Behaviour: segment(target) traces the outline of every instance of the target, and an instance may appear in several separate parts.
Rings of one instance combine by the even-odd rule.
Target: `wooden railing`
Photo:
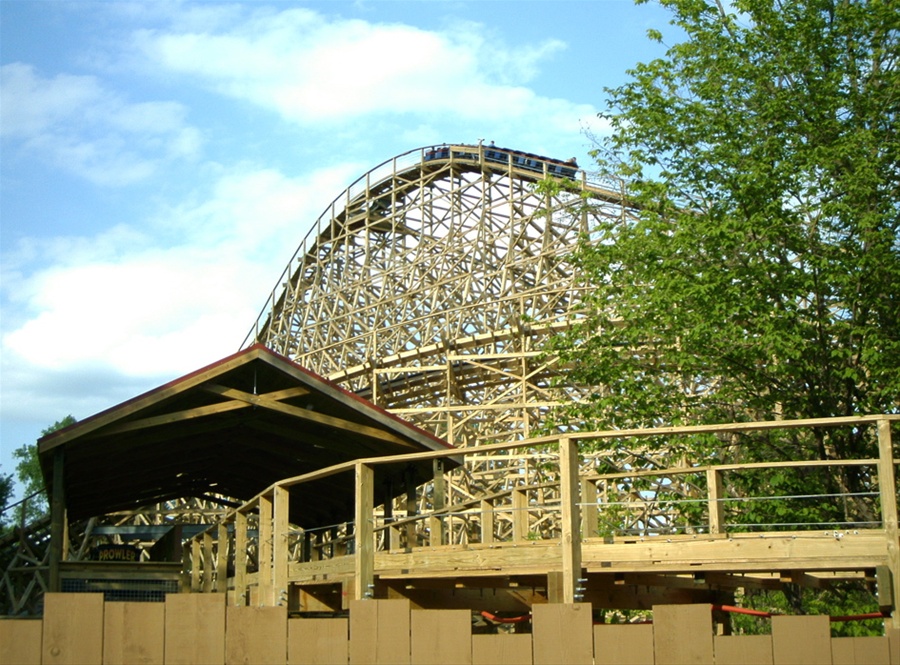
[[[562,602],[574,602],[580,598],[584,570],[600,570],[601,563],[613,572],[639,565],[640,553],[633,547],[621,561],[622,546],[640,540],[659,546],[681,547],[679,539],[744,539],[742,555],[773,559],[779,547],[749,547],[750,537],[796,539],[798,533],[861,533],[866,539],[851,553],[814,563],[822,569],[860,565],[885,567],[891,572],[888,593],[893,609],[900,594],[900,546],[898,536],[896,467],[890,426],[900,421],[900,415],[875,416],[578,433],[446,451],[357,460],[277,482],[193,540],[185,564],[194,591],[229,591],[236,604],[248,604],[252,587],[255,605],[285,605],[289,585],[344,582],[351,599],[372,597],[376,576],[413,567],[420,578],[457,569],[460,575],[477,576],[484,561],[494,556],[501,567],[561,571]],[[647,437],[723,436],[762,430],[875,427],[879,457],[848,460],[784,460],[751,464],[684,464],[676,468],[631,469],[612,473],[598,473],[590,451],[599,440],[635,440]],[[509,488],[481,495],[471,483],[468,492],[448,492],[444,474],[406,498],[375,507],[375,471],[381,465],[434,460],[437,466],[447,457],[493,459],[507,473]],[[786,471],[815,468],[866,470],[867,486],[857,497],[838,497],[826,494],[795,496],[733,496],[727,492],[730,477],[766,469]],[[289,501],[292,488],[350,471],[354,472],[355,512],[353,521],[317,530],[302,530],[303,515],[290,515]],[[740,519],[747,505],[771,500],[818,502],[820,506],[851,498],[866,503],[872,519],[834,519],[761,524]],[[531,482],[522,469],[537,458],[548,482]],[[807,557],[830,557],[824,544],[818,543]],[[690,560],[693,552],[685,545],[678,561]],[[747,562],[734,560],[735,573]],[[466,474],[464,465],[451,473]],[[723,556],[733,552],[722,545]]]

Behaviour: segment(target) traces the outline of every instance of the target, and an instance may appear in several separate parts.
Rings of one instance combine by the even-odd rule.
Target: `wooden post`
[[[894,470],[892,438],[889,419],[878,419],[879,460],[878,465],[878,477],[883,525],[887,539],[888,559],[888,564],[891,569],[893,585],[892,593],[893,597],[893,605],[892,618],[893,628],[900,629],[900,574],[900,527],[898,523],[897,486]]]
[[[66,532],[65,524],[66,520],[64,473],[65,462],[64,453],[64,448],[60,446],[54,450],[53,465],[53,480],[52,493],[50,501],[51,521],[51,536],[49,548],[49,569],[48,592],[61,592],[60,564],[64,556]]]
[[[355,513],[354,583],[353,598],[359,600],[366,598],[371,598],[371,588],[374,583],[374,527],[373,522],[374,500],[374,471],[372,467],[361,463],[355,463],[355,481],[356,490]]]
[[[258,588],[259,594],[258,605],[263,606],[270,606],[274,604],[272,581],[272,554],[273,532],[272,516],[273,512],[272,501],[270,497],[263,494],[259,498],[258,575]]]
[[[578,468],[578,444],[569,438],[562,438],[559,443],[560,475],[560,490],[562,538],[563,598],[565,603],[573,603],[582,599],[576,597],[576,589],[581,573],[581,549]]]
[[[201,555],[203,563],[202,574],[202,591],[209,594],[213,589],[213,574],[214,568],[213,545],[213,537],[209,530],[202,533],[201,551]]]
[[[513,542],[521,542],[526,540],[528,532],[528,505],[527,490],[514,489],[512,493],[512,510]]]
[[[242,606],[246,604],[247,586],[247,564],[248,522],[246,514],[242,512],[235,512],[235,523],[234,566],[235,566],[234,581],[234,599],[235,605]]]
[[[709,523],[709,530],[710,534],[715,534],[724,533],[725,518],[724,513],[724,502],[722,501],[724,492],[721,473],[718,469],[710,468],[706,470],[707,482]]]
[[[433,495],[432,508],[433,512],[442,510],[446,505],[445,500],[446,489],[444,475],[444,459],[435,459],[433,462]],[[429,518],[430,536],[430,544],[432,547],[442,545],[443,541],[444,525],[442,516],[435,516],[434,514]]]
[[[289,533],[289,491],[283,487],[277,485],[274,489],[274,514],[272,582],[273,588],[273,605],[287,604],[287,588],[289,549],[288,545]]]
[[[481,500],[481,544],[490,544],[494,542],[494,505],[493,500]]]
[[[580,479],[583,522],[582,533],[586,538],[599,536],[598,511],[597,503],[598,495],[597,487],[595,482],[586,478]]]
[[[229,537],[227,523],[219,523],[217,538],[218,542],[216,556],[216,578],[215,591],[221,593],[227,592],[227,567],[229,556]]]
[[[196,536],[190,540],[191,552],[191,592],[200,592],[202,589],[201,584],[202,562],[202,549],[200,540]]]
[[[416,488],[414,474],[414,470],[411,466],[407,468],[405,476],[406,484],[406,506],[407,518],[417,515],[416,494]],[[416,522],[411,520],[407,522],[407,545],[406,550],[409,551],[418,544],[416,536]]]

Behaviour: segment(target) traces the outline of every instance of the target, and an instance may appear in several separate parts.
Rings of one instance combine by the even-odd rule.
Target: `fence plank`
[[[500,634],[496,635],[472,635],[472,665],[533,665],[532,644],[532,636],[528,634]]]
[[[775,665],[832,665],[830,626],[829,616],[772,616],[773,661]]]
[[[627,625],[604,624],[593,626],[594,642],[594,656],[596,665],[643,665],[654,662],[653,626],[649,624]]]
[[[773,654],[772,639],[770,635],[741,635],[739,636],[716,636],[714,640],[716,665],[773,665]]]
[[[103,625],[104,599],[101,593],[47,593],[44,598],[44,610],[42,644],[42,662],[46,664],[101,665],[103,656]]]
[[[348,663],[349,647],[348,620],[344,618],[309,618],[305,619],[288,619],[288,665],[344,665]]]
[[[103,665],[160,665],[164,662],[165,604],[157,602],[111,602],[105,604],[104,613],[103,648]]]
[[[695,605],[653,605],[654,650],[656,654],[664,654],[667,665],[677,665],[697,663],[714,663],[712,619],[710,606],[705,603]]]
[[[593,658],[592,606],[588,603],[567,604],[559,603],[533,605],[533,656],[535,665],[550,665],[565,663],[572,665],[581,664],[592,665]]]
[[[40,665],[41,661],[42,634],[43,622],[39,620],[25,620],[3,619],[0,623],[0,664],[9,665]]]
[[[840,665],[877,665],[890,662],[890,648],[889,637],[853,637],[833,638],[831,643],[833,663]]]
[[[411,637],[411,661],[417,665],[440,665],[448,663],[468,665],[472,663],[471,638],[471,612],[467,610],[412,610],[410,619]]]
[[[169,594],[165,602],[165,665],[190,665],[194,663],[203,663],[209,665],[225,665],[225,601],[224,594]]]
[[[408,665],[410,661],[410,602],[404,599],[395,600],[350,600],[350,631],[349,662],[354,665],[373,664]]]
[[[225,659],[226,665],[250,665],[256,663],[271,665],[285,664],[287,660],[287,607],[243,607],[231,606],[226,609]]]

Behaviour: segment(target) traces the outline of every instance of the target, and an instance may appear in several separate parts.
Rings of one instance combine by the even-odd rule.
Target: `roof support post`
[[[287,588],[289,549],[288,545],[289,537],[289,491],[281,486],[274,486],[274,517],[272,582],[273,588],[273,605],[287,604]]]
[[[53,478],[52,493],[50,499],[51,527],[51,534],[49,558],[49,569],[48,592],[61,592],[60,565],[65,556],[66,546],[66,511],[64,477],[65,460],[64,453],[64,447],[60,446],[54,450],[53,465]]]
[[[371,466],[360,463],[355,463],[355,481],[356,495],[355,506],[354,553],[354,578],[353,599],[359,600],[372,597],[372,590],[374,586],[374,526],[373,522],[374,500],[374,471]]]
[[[234,517],[234,565],[235,569],[234,576],[234,603],[237,607],[246,605],[247,585],[247,559],[248,525],[247,514],[237,510]]]
[[[900,527],[898,523],[897,484],[894,471],[893,451],[890,420],[884,418],[878,420],[879,461],[878,466],[878,477],[883,525],[887,539],[888,559],[888,564],[891,570],[893,603],[892,614],[892,620],[893,628],[900,629],[900,610],[898,606],[900,602]]]
[[[259,499],[259,507],[258,566],[259,591],[258,606],[274,606],[272,579],[272,560],[273,526],[272,516],[273,512],[272,499],[265,494],[260,494]]]
[[[559,443],[560,475],[560,495],[562,515],[561,523],[562,535],[563,603],[580,602],[581,598],[576,596],[579,578],[581,577],[581,542],[580,529],[581,519],[579,506],[578,457],[578,444],[565,436]]]

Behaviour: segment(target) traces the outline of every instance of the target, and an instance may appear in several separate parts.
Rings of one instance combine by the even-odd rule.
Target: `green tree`
[[[602,428],[855,415],[900,411],[900,124],[900,12],[891,0],[735,0],[727,7],[718,0],[662,0],[682,41],[669,47],[665,57],[635,66],[626,84],[608,91],[610,136],[598,143],[595,153],[602,175],[623,183],[631,214],[599,223],[573,256],[586,283],[585,318],[552,345],[571,368],[569,380],[595,387],[590,402],[571,406],[560,418]],[[696,459],[748,461],[863,458],[877,455],[871,428],[752,435],[729,441],[688,440],[680,451]],[[763,472],[730,479],[731,494],[859,493],[871,489],[868,471],[858,468],[830,471],[812,468],[774,474]],[[738,519],[774,522],[878,519],[868,497],[812,507],[773,501]],[[650,38],[663,42],[662,33],[651,31]]]
[[[13,492],[13,477],[11,474],[7,475],[0,474],[0,506],[4,510],[0,515],[0,533],[4,532],[10,523],[12,515],[7,513],[6,509],[11,499]]]
[[[25,521],[30,522],[46,514],[48,510],[48,500],[38,454],[37,442],[30,444],[25,444],[13,451],[13,455],[17,460],[16,470],[17,478],[24,488],[24,497],[28,499],[20,508],[25,511]],[[41,431],[41,437],[45,436],[77,422],[70,414]],[[21,519],[21,515],[17,515],[17,519]]]

